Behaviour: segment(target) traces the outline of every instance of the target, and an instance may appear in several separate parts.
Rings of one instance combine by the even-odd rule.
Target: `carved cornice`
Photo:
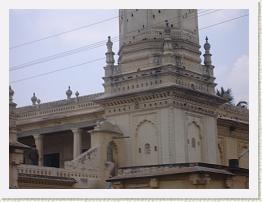
[[[170,65],[166,66],[160,65],[154,65],[154,68],[150,67],[150,64],[146,64],[148,65],[144,66],[148,68],[143,69],[143,67],[138,66],[138,68],[142,71],[137,72],[137,71],[126,73],[124,75],[120,73],[121,74],[116,74],[112,76],[108,77],[104,77],[104,79],[108,80],[112,84],[122,83],[126,81],[135,80],[140,79],[138,78],[144,79],[148,77],[152,77],[159,76],[166,74],[170,75],[171,74],[175,76],[181,76],[188,77],[197,81],[200,81],[209,84],[214,83],[209,81],[210,78],[213,80],[215,78],[213,77],[208,78],[204,75],[184,69],[175,65]]]
[[[227,121],[243,123],[244,124],[249,124],[249,110],[245,108],[228,104],[223,104],[225,105],[221,105],[217,110],[218,116],[219,119]]]
[[[125,94],[125,95],[101,97],[95,101],[102,105],[103,105],[107,113],[125,113],[128,111],[142,110],[144,109],[161,107],[172,106],[190,111],[207,114],[215,116],[215,109],[220,105],[226,101],[217,96],[212,95],[203,93],[173,85],[174,86],[162,87],[149,90],[131,93]]]
[[[139,35],[135,35],[135,37],[134,38],[134,33],[132,34],[126,35],[124,41],[125,44],[123,45],[119,51],[119,52],[122,51],[124,46],[132,45],[133,44],[137,44],[150,41],[160,40],[162,41],[164,37],[163,29],[152,29],[144,31],[142,30]],[[188,43],[197,47],[198,48],[200,48],[198,44],[198,39],[196,35],[183,30],[177,29],[172,29],[171,32],[171,39],[174,41],[182,41],[186,43]]]

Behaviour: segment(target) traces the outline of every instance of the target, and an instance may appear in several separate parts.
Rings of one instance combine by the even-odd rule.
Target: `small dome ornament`
[[[206,43],[204,45],[205,52],[203,56],[204,56],[204,63],[206,66],[210,66],[212,65],[212,61],[211,59],[212,53],[211,55],[210,50],[211,46],[208,41],[208,37],[206,37]]]
[[[66,90],[67,99],[70,99],[72,94],[72,89],[71,91],[70,87],[69,85],[67,92]]]
[[[76,102],[80,101],[79,100],[79,92],[77,90],[75,93],[76,98]]]
[[[36,101],[38,105],[42,102],[41,101],[40,99],[36,99],[38,100]]]
[[[112,37],[108,36],[108,40],[106,44],[108,51],[109,52],[113,51],[112,50],[113,42],[112,43],[111,38]]]
[[[205,41],[206,39],[206,44],[205,42],[204,47],[205,51],[210,51],[211,46],[208,41],[208,37],[206,35]]]
[[[36,105],[37,99],[36,95],[35,94],[34,92],[33,95],[31,99],[33,105]]]
[[[106,62],[107,66],[113,66],[115,62],[114,58],[114,54],[115,54],[112,49],[113,45],[113,41],[112,43],[111,38],[112,37],[108,36],[108,40],[106,44],[107,48],[107,52],[105,53],[106,57]]]
[[[78,99],[79,95],[79,92],[77,91],[75,93],[75,95]]]
[[[13,102],[14,90],[12,89],[10,85],[9,86],[9,102],[12,103]]]

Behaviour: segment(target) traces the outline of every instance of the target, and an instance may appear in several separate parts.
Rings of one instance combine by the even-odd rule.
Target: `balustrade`
[[[74,111],[92,108],[100,106],[93,102],[94,99],[99,96],[103,95],[103,93],[99,93],[97,94],[79,97],[77,102],[76,103],[75,99],[67,100],[62,100],[54,102],[40,104],[38,107],[34,106],[26,106],[28,107],[17,108],[18,120],[31,118],[41,116],[45,116],[47,115],[60,113]]]
[[[26,165],[22,164],[17,167],[18,173],[21,174],[35,175],[46,176],[59,177],[78,178],[92,178],[96,179],[98,178],[98,174],[94,171],[91,172],[90,170],[86,171],[72,170],[60,168],[46,167],[36,166],[30,165]]]

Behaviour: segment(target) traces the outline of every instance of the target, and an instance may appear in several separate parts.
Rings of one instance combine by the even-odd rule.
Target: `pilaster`
[[[38,164],[39,166],[43,166],[43,135],[39,134],[35,134],[37,135],[33,135],[35,142],[36,148],[38,152]]]

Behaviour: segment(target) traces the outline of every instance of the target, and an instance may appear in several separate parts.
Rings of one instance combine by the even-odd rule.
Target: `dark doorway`
[[[60,159],[59,157],[59,153],[54,153],[52,154],[48,154],[44,155],[44,166],[49,167],[54,167],[59,168],[59,163]]]

